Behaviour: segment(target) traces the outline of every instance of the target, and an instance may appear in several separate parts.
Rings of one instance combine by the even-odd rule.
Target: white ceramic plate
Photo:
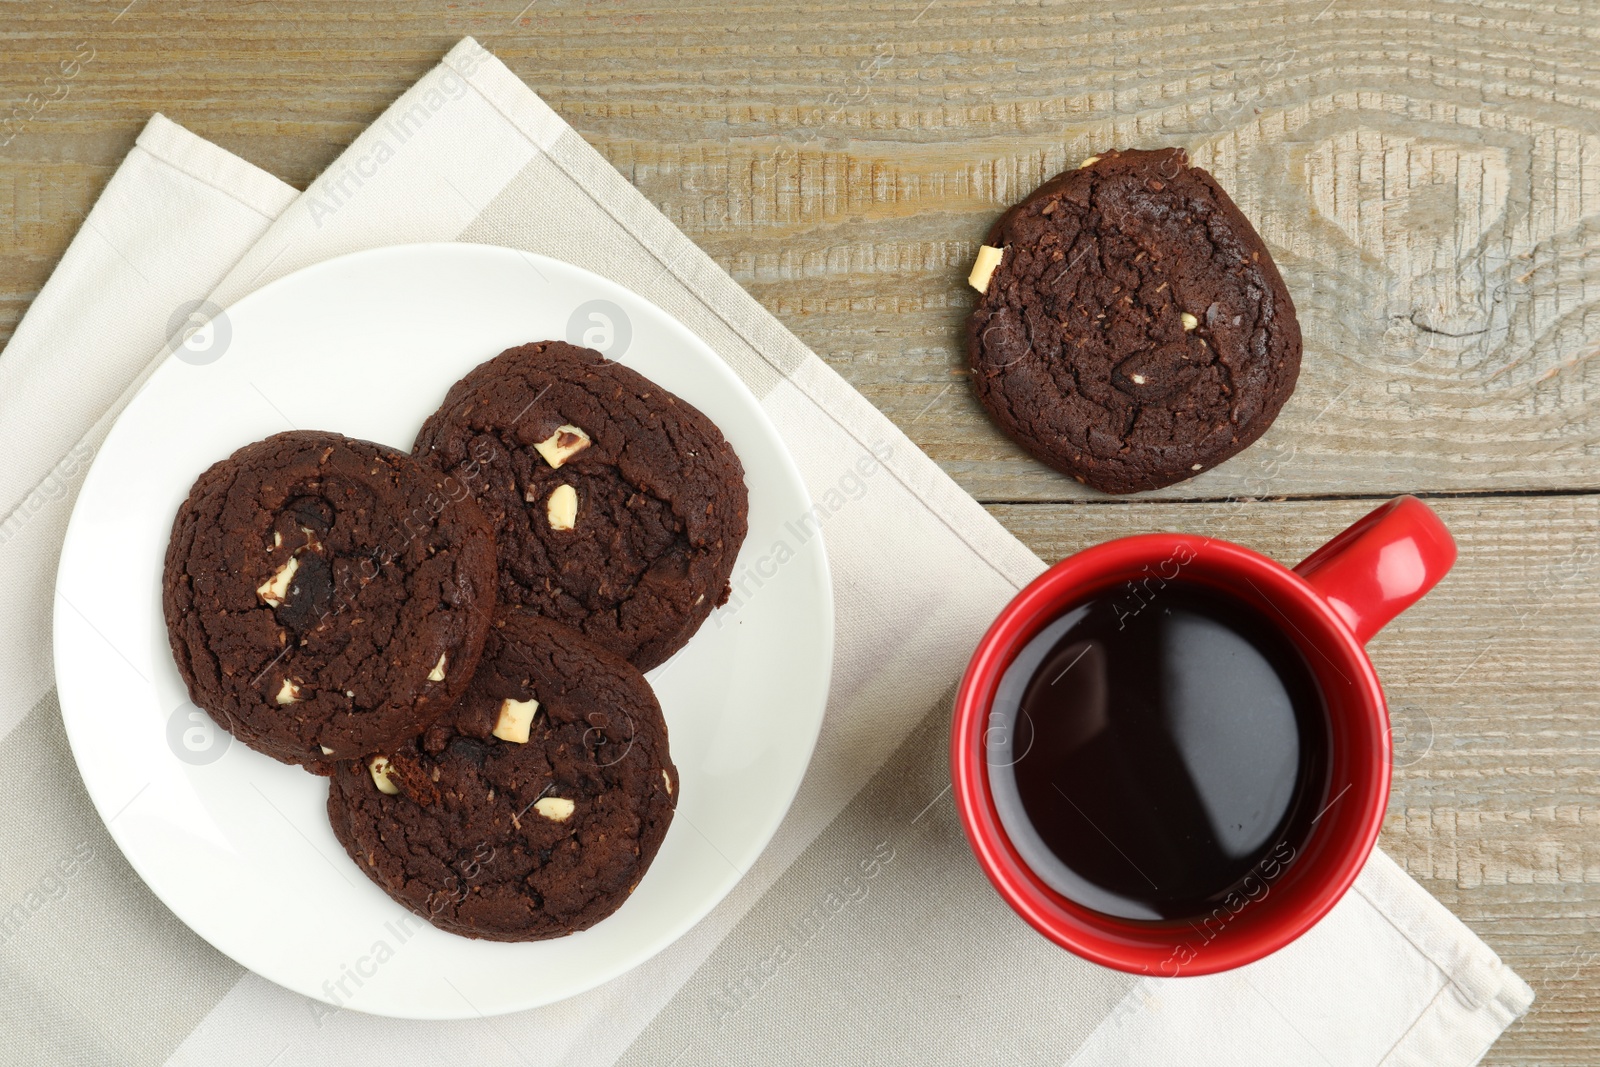
[[[65,726],[89,794],[128,860],[159,897],[192,929],[240,964],[297,992],[343,1007],[398,1017],[438,1019],[493,1015],[546,1004],[591,988],[636,966],[680,936],[722,899],[769,841],[797,791],[820,729],[831,667],[833,606],[821,538],[800,541],[783,527],[812,505],[795,465],[755,398],[695,334],[637,295],[572,265],[503,248],[443,244],[394,247],[326,261],[256,291],[210,323],[158,369],[115,424],[86,479],[63,546],[54,616],[55,665]],[[326,780],[269,759],[232,740],[189,703],[168,648],[160,606],[163,557],[173,516],[198,473],[242,445],[288,428],[325,429],[405,448],[457,378],[510,345],[549,338],[586,341],[692,402],[719,426],[743,460],[749,492],[749,535],[733,577],[747,580],[682,651],[649,675],[663,707],[682,784],[676,818],[650,871],[621,909],[592,929],[563,939],[525,944],[483,943],[438,931],[392,902],[350,862],[326,823]],[[782,540],[794,553],[772,575],[746,572],[745,563]]]

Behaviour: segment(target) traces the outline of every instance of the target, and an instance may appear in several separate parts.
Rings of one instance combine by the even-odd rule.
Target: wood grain
[[[1600,1034],[1587,1021],[1600,997],[1600,752],[1592,669],[1600,646],[1600,421],[1591,402],[1600,390],[1600,26],[1585,3],[1344,0],[1273,3],[1050,1],[1026,5],[948,0],[862,3],[527,1],[230,3],[193,0],[0,0],[0,118],[43,92],[62,90],[0,148],[0,343],[7,339],[146,118],[155,109],[301,187],[461,36],[471,33],[495,52],[758,298],[1046,559],[1131,529],[1208,528],[1291,561],[1388,492],[1432,492],[1466,550],[1454,576],[1373,645],[1406,737],[1384,844],[1539,988],[1537,1008],[1490,1053],[1491,1063],[1600,1063]],[[1218,470],[1135,502],[1110,502],[1030,460],[985,420],[968,391],[958,335],[972,295],[962,282],[978,241],[997,213],[1050,174],[1106,146],[1182,145],[1217,175],[1268,240],[1298,305],[1308,348],[1298,391],[1266,438]],[[45,82],[86,45],[94,54],[65,84]]]
[[[964,383],[957,333],[972,296],[961,280],[980,235],[998,211],[1055,170],[1107,145],[1182,144],[1217,174],[1268,239],[1299,304],[1308,346],[1301,386],[1266,442],[1294,449],[1293,471],[1271,488],[1300,494],[1600,487],[1600,428],[1588,404],[1600,375],[1600,51],[1581,5],[1413,3],[991,5],[949,0],[903,3],[633,5],[515,4],[187,4],[140,0],[118,20],[116,4],[4,3],[0,100],[22,101],[83,41],[94,58],[0,155],[0,190],[10,194],[12,254],[0,270],[0,336],[11,328],[144,117],[154,108],[301,184],[464,32],[478,35],[597,145],[658,204],[981,500],[1083,499],[1089,492],[1027,458],[982,418]],[[1254,492],[1263,477],[1248,454],[1158,496],[1200,500]]]

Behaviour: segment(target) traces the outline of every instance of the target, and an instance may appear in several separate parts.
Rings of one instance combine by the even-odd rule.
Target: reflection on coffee
[[[1130,919],[1182,919],[1209,912],[1270,857],[1291,855],[1303,846],[1328,792],[1329,725],[1317,684],[1302,652],[1252,606],[1201,583],[1178,581],[1132,603],[1113,592],[1077,604],[1028,642],[1005,673],[995,699],[984,744],[995,802],[1008,837],[1031,869],[1062,895],[1095,910]]]

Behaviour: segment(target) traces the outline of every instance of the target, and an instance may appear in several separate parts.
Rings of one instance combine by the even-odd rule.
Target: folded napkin
[[[1226,975],[1175,980],[1133,976],[1093,966],[1049,944],[1008,911],[977,869],[952,810],[945,753],[952,689],[971,649],[998,609],[1044,565],[688,239],[501,63],[468,38],[393,106],[302,194],[157,116],[149,123],[0,359],[0,582],[9,594],[0,617],[0,716],[6,773],[0,776],[0,907],[0,1030],[17,1062],[246,1063],[636,1064],[873,1062],[940,1063],[1463,1065],[1473,1063],[1532,1002],[1530,987],[1380,851],[1342,903],[1308,935],[1268,959]],[[514,1016],[449,1023],[389,1021],[313,1002],[241,969],[180,924],[151,896],[114,847],[83,791],[64,740],[49,661],[51,588],[62,535],[81,476],[113,419],[202,299],[222,307],[275,278],[340,253],[398,243],[447,240],[502,244],[572,261],[645,295],[698,333],[750,387],[787,442],[823,515],[838,620],[834,675],[823,733],[800,794],[775,839],[727,899],[681,940],[634,971],[576,999]],[[763,545],[747,545],[733,580],[739,597],[760,597]]]

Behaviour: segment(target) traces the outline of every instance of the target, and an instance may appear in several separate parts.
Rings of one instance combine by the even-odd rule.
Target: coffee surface
[[[1309,833],[1327,792],[1328,724],[1315,678],[1298,648],[1254,608],[1199,583],[1170,583],[1157,590],[1126,586],[1080,604],[1049,625],[1022,650],[1001,681],[985,747],[995,799],[1006,832],[1031,868],[1058,892],[1097,911],[1133,919],[1180,919],[1205,913],[1240,888],[1271,857],[1293,856]],[[1270,861],[1267,878],[1282,865]]]

